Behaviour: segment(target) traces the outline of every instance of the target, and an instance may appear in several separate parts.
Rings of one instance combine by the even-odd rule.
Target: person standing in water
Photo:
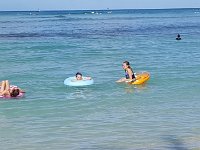
[[[136,78],[134,74],[133,69],[131,67],[129,62],[128,61],[124,61],[122,65],[123,70],[124,68],[125,74],[125,78],[122,78],[116,81],[117,83],[126,82],[132,82],[136,80]]]
[[[178,34],[176,38],[176,40],[181,40],[180,34]]]

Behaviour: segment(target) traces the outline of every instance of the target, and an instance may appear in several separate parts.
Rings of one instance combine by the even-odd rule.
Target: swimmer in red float
[[[10,85],[9,81],[7,80],[5,80],[1,82],[0,85],[0,97],[11,98],[19,97],[23,96],[23,92],[24,94],[25,92],[16,86]]]

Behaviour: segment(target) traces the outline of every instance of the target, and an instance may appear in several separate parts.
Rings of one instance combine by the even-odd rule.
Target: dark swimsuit
[[[126,79],[130,79],[129,74],[128,76],[128,72],[125,71],[125,75]],[[135,76],[133,72],[132,77],[132,79],[135,79]]]

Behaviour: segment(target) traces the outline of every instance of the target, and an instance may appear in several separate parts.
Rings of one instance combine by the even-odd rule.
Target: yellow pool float
[[[135,74],[136,78],[136,80],[132,82],[131,83],[131,84],[136,85],[142,84],[148,81],[150,77],[150,73],[145,71],[143,72],[139,72]]]

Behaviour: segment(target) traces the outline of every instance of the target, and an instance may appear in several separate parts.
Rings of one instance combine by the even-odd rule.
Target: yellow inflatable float
[[[135,74],[136,78],[137,79],[129,84],[137,85],[142,84],[148,81],[150,77],[150,73],[148,72],[139,72]]]

